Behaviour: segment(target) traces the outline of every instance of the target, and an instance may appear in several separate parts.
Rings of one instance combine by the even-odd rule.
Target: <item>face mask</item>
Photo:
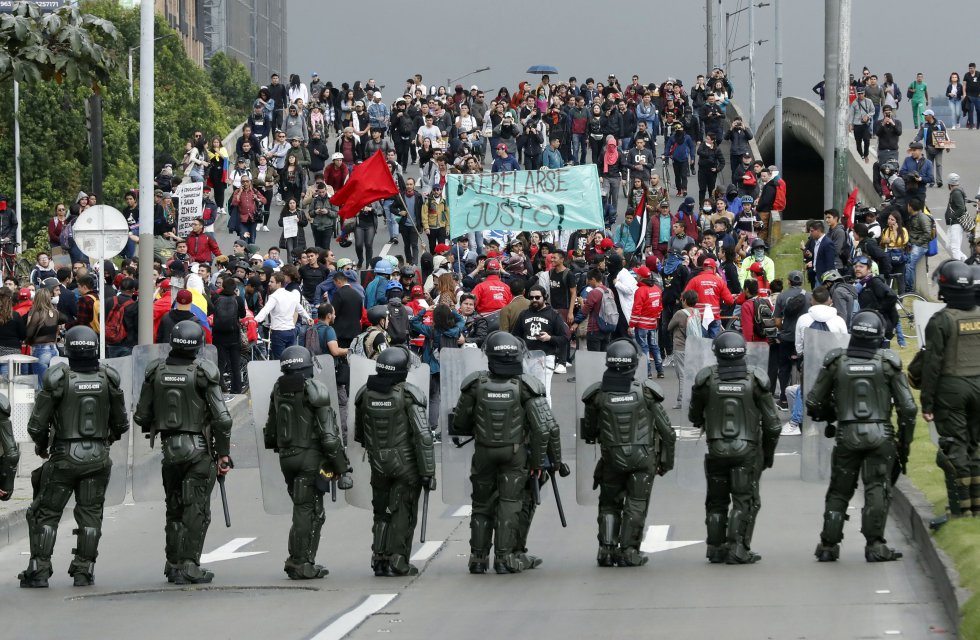
[[[765,255],[765,250],[763,249],[758,249],[753,252],[754,256],[757,261],[761,261],[764,259]]]
[[[710,213],[712,211],[712,207],[709,205],[704,205],[703,207],[703,211],[706,213]]]
[[[53,296],[51,299],[51,301],[53,305],[57,305],[60,299],[60,296]]]

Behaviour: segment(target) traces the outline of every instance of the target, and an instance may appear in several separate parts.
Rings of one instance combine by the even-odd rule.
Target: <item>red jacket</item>
[[[702,310],[710,306],[716,319],[720,318],[720,302],[730,305],[735,304],[735,300],[723,278],[711,270],[704,269],[689,281],[684,291],[693,290],[698,294],[698,305]]]
[[[198,233],[191,232],[188,236],[186,240],[188,247],[188,254],[192,261],[200,263],[210,264],[213,258],[221,254],[220,248],[214,238],[202,232]]]
[[[767,338],[756,336],[754,329],[755,309],[756,299],[762,296],[757,296],[756,298],[748,299],[744,301],[741,305],[740,317],[742,334],[746,342],[767,342]]]
[[[501,309],[509,303],[513,297],[508,285],[504,284],[497,275],[493,274],[487,276],[485,280],[474,287],[472,292],[476,299],[475,304],[477,313],[489,313]]]
[[[657,329],[659,325],[659,320],[663,310],[662,301],[662,289],[656,285],[648,285],[640,283],[634,295],[634,301],[629,326],[638,329]]]

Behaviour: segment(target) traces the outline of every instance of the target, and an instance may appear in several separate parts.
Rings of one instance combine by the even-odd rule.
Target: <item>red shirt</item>
[[[488,275],[485,280],[477,285],[472,292],[476,299],[476,311],[482,314],[500,310],[510,302],[513,296],[508,285],[504,284],[497,275]]]
[[[755,302],[756,298],[746,300],[741,305],[740,318],[742,334],[746,342],[767,342],[766,338],[757,336],[754,330],[755,308]],[[763,296],[756,296],[758,298]]]
[[[689,281],[684,291],[693,290],[698,294],[698,305],[702,310],[710,306],[716,319],[720,318],[720,302],[730,305],[735,304],[735,300],[728,288],[726,282],[718,274],[705,269]]]
[[[662,291],[658,285],[647,285],[641,283],[634,295],[634,301],[629,326],[633,328],[644,329],[657,329],[659,325],[659,320],[663,310],[662,301]]]

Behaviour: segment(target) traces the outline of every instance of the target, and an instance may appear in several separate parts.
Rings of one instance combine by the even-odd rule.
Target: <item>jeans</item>
[[[980,96],[971,96],[967,98],[969,100],[967,116],[968,126],[975,126],[980,127]]]
[[[803,395],[801,385],[791,385],[787,390],[786,394],[788,403],[791,408],[790,422],[798,426],[802,425],[803,417]]]
[[[48,370],[51,360],[58,355],[58,350],[56,345],[52,343],[45,343],[36,345],[32,347],[32,355],[39,360],[33,365],[38,381],[38,387],[40,390],[42,383],[44,374]]]
[[[122,345],[106,345],[106,354],[107,358],[115,358],[128,356],[132,354],[133,347]]]
[[[279,360],[282,353],[286,348],[295,344],[296,337],[294,329],[288,330],[272,330],[270,335],[271,359],[275,360]]]
[[[395,240],[399,234],[398,225],[398,220],[391,212],[391,204],[394,202],[390,200],[386,200],[383,204],[385,215],[385,220],[390,239]]]
[[[586,338],[587,351],[604,352],[610,341],[611,334],[597,331],[595,332],[587,332]]]
[[[866,124],[855,124],[853,127],[853,132],[856,144],[856,148],[859,155],[865,160],[868,156],[870,147],[871,131],[870,125]]]
[[[951,127],[959,127],[962,119],[962,114],[961,101],[958,99],[948,99],[949,105],[951,110],[952,118]]]
[[[780,391],[779,400],[786,403],[786,390],[789,385],[792,369],[796,362],[793,356],[795,355],[795,343],[792,341],[781,341],[778,343],[779,355],[778,380],[780,385]]]
[[[928,250],[928,245],[911,245],[911,251],[909,261],[906,266],[905,275],[905,292],[908,293],[914,292],[915,288],[916,268],[917,264],[926,254]]]
[[[314,227],[312,229],[314,244],[317,248],[328,250],[330,249],[333,237],[334,228],[332,227],[324,229],[318,229]]]
[[[240,239],[246,240],[250,243],[256,243],[257,237],[257,222],[253,221],[254,222],[245,223],[239,222],[237,231]]]
[[[572,134],[571,139],[571,153],[574,161],[579,164],[584,164],[586,159],[586,152],[588,148],[588,145],[585,134]]]
[[[639,346],[641,353],[647,354],[648,358],[652,359],[658,374],[663,373],[662,359],[658,341],[659,329],[644,329],[636,328],[634,331],[634,336]],[[649,375],[652,370],[650,366],[650,360],[648,360],[648,366],[647,370]]]
[[[412,226],[401,226],[400,231],[405,261],[408,264],[417,265],[419,256],[419,234],[416,228]]]

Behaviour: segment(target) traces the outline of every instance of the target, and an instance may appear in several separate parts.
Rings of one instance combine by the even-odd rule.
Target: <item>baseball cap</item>
[[[441,184],[440,183],[437,183],[433,184],[432,189],[434,191],[441,191],[443,188]]]
[[[341,270],[350,265],[354,262],[349,258],[342,258],[337,261],[336,266],[337,264],[337,269]]]
[[[650,269],[645,266],[640,266],[635,268],[634,273],[641,279],[647,279],[650,277],[651,273]]]
[[[718,266],[717,265],[716,261],[712,258],[708,258],[703,261],[703,266],[706,268],[710,269],[714,269]]]
[[[434,254],[440,254],[444,253],[449,252],[451,248],[450,245],[443,243],[438,243],[434,248]]]
[[[162,197],[164,194],[163,190],[157,189],[154,192],[154,196],[157,197]]]
[[[923,112],[923,116],[935,116],[935,112],[931,109],[927,109]]]
[[[500,262],[496,259],[491,259],[486,262],[485,267],[486,271],[500,271]]]
[[[263,261],[264,259],[262,255],[257,253],[255,253],[250,257],[250,261]]]
[[[420,297],[424,295],[424,291],[422,285],[413,285],[410,292],[413,297]]]
[[[923,146],[921,142],[918,142],[914,141],[909,144],[909,149],[923,149]]]
[[[499,143],[496,145],[496,149],[499,150],[503,149],[505,150],[507,149],[507,145],[503,143]]]
[[[56,277],[50,277],[43,280],[42,283],[43,287],[49,290],[49,291],[53,291],[56,287],[60,286],[60,282],[58,281]]]
[[[192,296],[189,290],[183,289],[177,293],[176,300],[177,304],[191,304],[192,300]]]
[[[247,243],[243,240],[242,239],[239,239],[235,240],[234,245],[243,247],[247,247]]]
[[[338,159],[343,160],[344,156],[343,157],[343,153],[337,152],[333,154],[332,153],[331,160],[336,160]]]
[[[614,244],[613,240],[609,237],[603,239],[600,243],[600,248],[605,250],[613,248]]]

